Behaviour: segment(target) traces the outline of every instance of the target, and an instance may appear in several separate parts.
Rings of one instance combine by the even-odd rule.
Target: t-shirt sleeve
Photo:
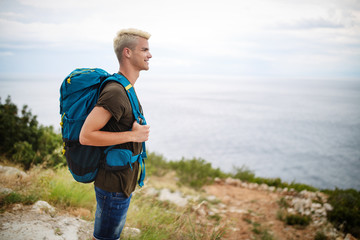
[[[96,106],[100,106],[104,108],[110,112],[114,118],[118,121],[120,120],[125,111],[125,104],[128,98],[124,89],[119,83],[111,82],[107,83],[101,92],[97,103]]]

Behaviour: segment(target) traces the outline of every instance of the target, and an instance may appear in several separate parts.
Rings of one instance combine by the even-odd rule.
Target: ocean
[[[236,168],[246,167],[260,177],[280,177],[283,181],[309,184],[319,188],[354,188],[360,190],[360,79],[294,79],[246,78],[203,76],[168,76],[156,77],[146,74],[136,82],[136,89],[145,113],[146,118],[151,130],[150,138],[147,145],[149,151],[161,154],[168,160],[178,160],[184,158],[201,158],[226,172],[234,172]],[[60,132],[59,97],[59,88],[63,77],[0,77],[0,96],[3,104],[8,94],[18,107],[27,104],[42,125],[52,125]]]

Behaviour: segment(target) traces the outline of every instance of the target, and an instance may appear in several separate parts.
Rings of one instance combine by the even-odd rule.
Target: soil
[[[283,221],[278,220],[277,214],[280,209],[278,201],[284,196],[278,193],[252,189],[248,189],[235,186],[219,184],[214,184],[214,185],[203,187],[207,194],[213,195],[220,199],[222,203],[226,205],[227,212],[226,210],[223,218],[230,227],[223,239],[235,240],[242,239],[253,239],[258,236],[260,240],[261,233],[256,234],[256,232],[266,231],[274,237],[274,239],[299,239],[304,240],[308,239],[314,240],[317,229],[314,226],[300,227],[286,225]]]

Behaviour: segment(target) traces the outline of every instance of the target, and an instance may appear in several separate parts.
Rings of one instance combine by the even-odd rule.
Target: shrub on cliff
[[[44,126],[39,126],[36,115],[34,117],[26,105],[24,105],[21,111],[21,115],[19,115],[17,106],[11,102],[10,96],[8,96],[4,104],[0,101],[0,154],[5,154],[10,159],[17,163],[21,164],[27,169],[33,164],[45,163],[50,166],[61,165],[65,164],[65,160],[62,156],[60,152],[62,140],[60,135],[55,133],[52,126],[48,127]]]
[[[333,191],[325,191],[330,195],[328,201],[333,207],[333,210],[328,212],[327,217],[328,215],[328,220],[332,222],[336,227],[345,232],[351,233],[354,236],[358,238],[360,237],[360,192],[353,189],[341,190],[342,189],[337,189]]]
[[[182,160],[178,161],[172,161],[169,163],[170,167],[176,171],[178,176],[180,180],[180,183],[188,185],[195,188],[199,188],[206,184],[211,184],[216,177],[222,178],[226,176],[219,168],[213,169],[211,163],[207,163],[205,160],[201,159],[194,158],[189,160],[183,158]]]

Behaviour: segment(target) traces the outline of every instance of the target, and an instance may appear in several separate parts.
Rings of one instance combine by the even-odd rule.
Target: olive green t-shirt
[[[101,92],[98,101],[96,105],[104,108],[110,112],[112,116],[108,123],[103,127],[102,131],[118,132],[129,131],[132,127],[135,120],[130,102],[126,92],[123,86],[116,82],[108,82]],[[96,186],[106,191],[113,192],[123,192],[128,198],[135,189],[137,182],[139,167],[139,162],[134,162],[132,170],[130,167],[119,171],[109,171],[101,167],[95,180],[95,186]],[[129,142],[119,145],[120,148],[131,150],[135,156],[140,153],[142,149],[142,144],[140,143]]]

